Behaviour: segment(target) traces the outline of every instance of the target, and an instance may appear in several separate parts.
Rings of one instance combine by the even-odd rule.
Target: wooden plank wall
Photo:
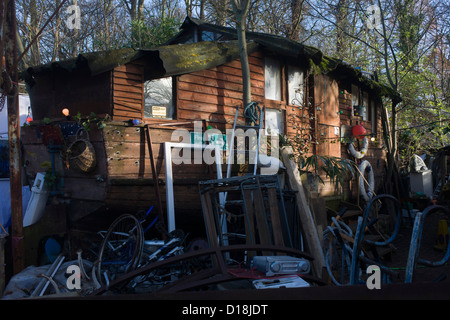
[[[59,132],[59,123],[52,123],[54,124],[24,126],[21,130],[21,138],[23,149],[24,175],[31,187],[38,172],[46,173],[53,160],[58,184],[57,190],[59,199],[67,199],[71,202],[67,207],[67,212],[71,220],[76,220],[87,214],[99,208],[106,197],[107,193],[107,172],[103,139],[101,132],[95,125],[89,131],[89,139],[95,150],[97,164],[93,171],[88,173],[83,173],[68,167],[66,160],[66,151],[76,138],[74,135],[64,135],[60,151],[53,154],[53,159],[50,150],[48,142],[45,138],[46,132]],[[80,204],[84,208],[80,211]],[[51,187],[49,191],[54,191]]]
[[[374,171],[375,189],[376,190],[384,183],[383,179],[385,174],[386,162],[386,152],[382,147],[382,132],[381,109],[378,105],[376,114],[377,120],[377,124],[376,141],[374,142],[369,141],[369,148],[367,153],[363,159],[369,161]],[[352,99],[351,89],[343,85],[339,91],[339,109],[341,112],[340,119],[341,117],[341,124],[351,127],[358,124],[363,125],[366,129],[368,134],[372,134],[372,123],[369,121],[363,121],[361,116],[353,116]],[[342,144],[341,150],[341,157],[344,159],[349,159],[356,161],[350,154],[348,150],[348,144]],[[354,196],[358,195],[356,186],[350,189]],[[357,144],[355,148],[359,148]],[[360,145],[362,148],[362,142]]]
[[[132,119],[143,119],[144,91],[144,67],[141,63],[135,62],[120,66],[116,68],[112,71],[112,86],[113,120],[122,121],[126,121]]]
[[[156,204],[156,200],[147,140],[143,126],[131,126],[115,124],[107,124],[103,132],[110,186],[107,198],[107,205],[111,207],[123,207],[139,209],[148,208],[152,204]],[[213,179],[217,177],[215,165],[199,164],[172,164],[172,168],[174,180],[175,200],[175,207],[192,210],[202,210],[198,190],[198,180]],[[155,165],[159,180],[161,181],[160,190],[162,198],[163,207],[165,207],[165,173],[164,142],[172,142],[172,133],[175,128],[150,128]]]
[[[43,74],[37,76],[35,85],[30,88],[30,95],[33,118],[35,120],[43,120],[44,118],[57,119],[62,117],[62,109],[67,107],[70,111],[71,116],[75,116],[78,112],[83,116],[89,116],[92,111],[98,114],[109,114],[111,109],[110,88],[110,73],[106,72],[93,76],[89,75],[88,71],[82,70],[71,72],[60,70],[53,73]]]
[[[236,106],[240,106],[238,123],[244,124],[242,96],[243,86],[241,64],[239,60],[235,60],[218,67],[183,75],[178,78],[177,93],[178,91],[177,112],[177,120],[204,120],[214,128],[221,130],[232,127],[234,120]],[[251,76],[251,84],[252,100],[262,104],[264,103],[264,61],[261,53],[256,52],[249,55],[249,61]]]

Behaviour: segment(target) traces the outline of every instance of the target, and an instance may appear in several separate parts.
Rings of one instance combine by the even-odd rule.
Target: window
[[[157,79],[145,82],[144,87],[144,118],[174,119],[174,108],[175,110],[173,95],[173,84],[174,80],[170,77],[165,78]]]
[[[363,92],[363,101],[362,105],[361,114],[363,121],[368,121],[369,107],[369,96],[367,92]]]
[[[265,120],[266,134],[283,134],[284,132],[284,115],[282,110],[274,109],[266,109],[265,116]]]
[[[351,86],[352,98],[352,107],[355,109],[356,106],[359,106],[359,87],[355,85],[353,85]]]
[[[225,36],[218,33],[213,32],[204,30],[202,30],[200,34],[201,39],[199,40],[202,41],[212,41],[223,40],[221,39]]]
[[[353,115],[361,117],[363,121],[369,121],[369,96],[367,92],[362,92],[361,94],[360,88],[356,85],[352,84],[351,89],[352,93],[352,97]]]
[[[304,100],[304,74],[302,70],[298,67],[289,65],[288,68],[288,98],[289,96],[288,104],[303,106]]]
[[[272,100],[282,100],[281,87],[281,62],[274,59],[269,58],[265,58],[265,98]]]
[[[372,131],[372,133],[377,133],[377,122],[378,124],[377,117],[377,109],[375,100],[370,100],[370,117],[369,121],[371,121]]]

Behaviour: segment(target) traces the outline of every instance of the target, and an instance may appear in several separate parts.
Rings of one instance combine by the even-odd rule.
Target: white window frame
[[[270,57],[266,57],[264,61],[265,75],[265,99],[271,100],[282,101],[283,97],[281,80],[282,82],[282,65],[281,61]],[[278,66],[278,71],[273,69]]]
[[[176,116],[176,100],[174,97],[174,81],[173,77],[167,77],[163,78],[149,80],[144,82],[144,118],[149,119],[158,119],[171,120],[175,120]],[[169,98],[169,101],[167,105],[156,103],[152,103],[151,96],[147,97],[147,88],[148,84],[153,81],[166,81],[170,83],[170,98],[168,97],[169,93],[166,92],[167,97],[164,98]],[[147,107],[158,109],[165,107],[166,109],[166,117],[159,117],[153,116],[153,110],[152,112],[152,116],[147,116],[145,111]],[[147,99],[151,100],[147,103]]]
[[[305,82],[305,75],[304,70],[297,66],[291,65],[287,65],[288,79],[288,105],[304,106],[305,90],[304,86]],[[293,74],[298,73],[296,72],[300,73],[300,79],[295,79]]]
[[[172,148],[176,147],[181,149],[186,148],[190,148],[196,150],[203,150],[207,148],[213,148],[215,151],[215,158],[217,174],[217,179],[222,179],[222,162],[221,158],[222,154],[222,146],[215,144],[211,145],[180,143],[165,142],[164,145],[165,167],[166,191],[167,220],[168,222],[168,232],[174,231],[176,229],[175,218],[174,194],[173,183],[172,158]]]

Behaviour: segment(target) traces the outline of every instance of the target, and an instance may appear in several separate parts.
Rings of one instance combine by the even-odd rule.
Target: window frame
[[[143,88],[143,101],[142,118],[144,121],[151,122],[173,122],[177,121],[178,107],[177,87],[178,83],[178,77],[176,76],[170,76],[148,80],[144,81]],[[172,118],[160,118],[146,117],[145,112],[146,107],[145,96],[145,86],[148,81],[151,81],[161,79],[168,78],[170,77],[172,80]]]
[[[264,93],[265,109],[271,109],[278,110],[282,113],[283,125],[282,132],[279,134],[286,134],[287,130],[287,115],[286,108],[295,106],[299,107],[299,105],[293,104],[289,100],[289,67],[297,68],[302,71],[303,77],[303,84],[302,107],[305,106],[308,87],[306,86],[307,80],[307,76],[306,71],[304,66],[296,64],[295,61],[288,61],[284,59],[280,59],[276,57],[271,55],[264,56],[264,79],[266,79],[266,67],[265,63],[267,59],[278,61],[280,65],[280,96],[281,100],[275,100],[266,98],[266,87],[264,87]]]

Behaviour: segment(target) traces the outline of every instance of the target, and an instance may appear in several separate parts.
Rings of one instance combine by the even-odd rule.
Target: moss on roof
[[[254,41],[262,46],[282,55],[297,58],[302,58],[307,61],[310,72],[314,74],[325,74],[334,73],[338,75],[342,73],[368,90],[390,98],[397,102],[401,101],[400,94],[388,86],[386,86],[363,75],[361,71],[353,67],[339,59],[323,55],[319,49],[276,35],[256,32],[246,32],[247,38]],[[189,17],[187,17],[180,28],[181,30],[179,34],[166,43],[173,44],[182,39],[185,33],[192,32],[193,27],[208,31],[225,35],[230,38],[236,38],[236,30],[232,28],[216,25]]]
[[[134,61],[143,58],[148,61],[145,67],[145,79],[150,79],[187,73],[212,68],[225,63],[239,58],[239,48],[237,40],[222,42],[203,42],[187,44],[180,44],[163,46],[155,48],[135,50],[135,49],[127,48],[80,54],[75,58],[45,64],[29,68],[21,73],[21,78],[32,84],[34,76],[41,74],[50,73],[56,70],[63,70],[70,72],[86,68],[91,75],[96,75],[113,69],[117,67]],[[254,42],[247,43],[247,49],[249,53],[255,51],[259,45]]]
[[[63,69],[69,72],[87,67],[91,75],[96,75],[144,57],[148,62],[145,68],[145,79],[149,79],[192,72],[211,68],[239,58],[239,48],[235,29],[206,23],[192,18],[186,18],[178,35],[172,39],[168,41],[166,45],[155,48],[143,49],[124,48],[97,52],[80,54],[78,57],[29,68],[21,73],[21,78],[26,80],[28,84],[33,84],[33,76],[40,73],[51,72],[57,69]],[[301,59],[308,62],[308,67],[313,74],[326,74],[333,73],[338,76],[343,76],[361,84],[364,88],[390,98],[398,102],[402,100],[399,93],[392,89],[363,75],[361,71],[338,59],[323,55],[320,50],[277,35],[253,32],[247,32],[248,43],[247,47],[249,54],[261,46],[278,54],[296,59]],[[186,44],[177,44],[183,36],[192,32],[193,27],[225,35],[226,41],[204,41]]]
[[[232,41],[220,42],[216,41],[212,42],[203,42],[187,44],[181,44],[164,46],[157,48],[159,55],[159,57],[162,61],[166,76],[174,75],[193,72],[207,69],[215,67],[239,58],[239,47],[237,39]],[[248,53],[255,51],[259,45],[253,42],[247,42],[247,49]]]

